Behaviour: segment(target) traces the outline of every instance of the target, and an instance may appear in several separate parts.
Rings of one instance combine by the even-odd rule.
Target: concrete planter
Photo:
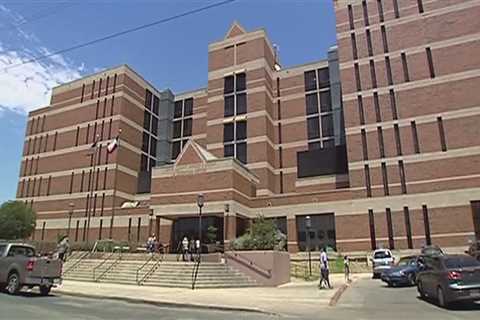
[[[239,271],[247,275],[256,281],[259,285],[266,286],[276,286],[290,282],[290,256],[288,252],[274,251],[226,251],[224,255],[226,264]]]

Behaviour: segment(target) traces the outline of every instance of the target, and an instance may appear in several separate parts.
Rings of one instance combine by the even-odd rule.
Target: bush
[[[280,232],[274,223],[262,216],[258,216],[253,222],[247,232],[247,233],[236,239],[232,243],[232,248],[235,250],[285,250],[286,242],[286,236]]]
[[[17,201],[6,201],[0,207],[0,237],[5,240],[24,239],[28,238],[31,235],[35,228],[36,222],[36,215],[33,209],[26,206],[23,202]]]

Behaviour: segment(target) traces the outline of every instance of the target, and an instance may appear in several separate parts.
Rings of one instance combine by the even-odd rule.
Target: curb
[[[346,290],[349,286],[349,284],[343,284],[335,293],[330,300],[328,305],[329,307],[333,307],[335,306],[342,295]]]
[[[251,313],[257,313],[269,315],[274,316],[279,316],[279,314],[274,313],[257,308],[250,308],[234,307],[218,305],[204,304],[179,303],[175,302],[156,301],[144,299],[139,299],[120,296],[97,295],[93,294],[88,294],[66,291],[59,290],[55,290],[53,293],[55,294],[86,298],[95,299],[106,299],[125,302],[135,304],[146,304],[161,307],[174,308],[197,309],[209,310],[226,311],[246,312]]]

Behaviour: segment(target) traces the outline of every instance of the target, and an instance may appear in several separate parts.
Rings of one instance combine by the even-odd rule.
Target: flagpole
[[[117,147],[116,145],[117,153],[115,164],[114,181],[113,180],[112,208],[110,225],[109,238],[113,240],[113,229],[115,214],[115,207],[116,193],[117,185],[116,187],[117,182],[118,168],[119,157],[120,145],[120,138],[122,131],[122,129],[118,129],[117,142]]]
[[[97,134],[94,143],[95,143],[94,152],[92,155],[92,172],[91,179],[90,194],[89,205],[87,213],[87,228],[86,239],[87,245],[89,242],[90,223],[91,219],[91,212],[93,207],[92,203],[95,183],[95,175],[96,165],[97,157],[96,159],[97,152],[99,149],[97,144],[99,139],[100,135]]]

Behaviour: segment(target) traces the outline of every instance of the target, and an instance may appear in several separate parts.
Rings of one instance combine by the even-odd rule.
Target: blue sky
[[[87,0],[79,1],[31,0],[0,1],[0,152],[1,156],[0,177],[0,202],[15,198],[27,111],[48,105],[51,87],[106,68],[124,63],[128,64],[159,89],[169,88],[176,93],[205,86],[207,81],[207,49],[209,43],[223,38],[233,21],[237,20],[248,31],[265,27],[271,41],[279,46],[280,61],[283,66],[291,66],[325,58],[328,48],[335,44],[335,21],[332,0],[241,0],[197,14],[179,19],[125,36],[38,62],[5,71],[3,67],[9,64],[22,62],[31,57],[55,51],[121,30],[167,17],[217,2],[208,0]]]

